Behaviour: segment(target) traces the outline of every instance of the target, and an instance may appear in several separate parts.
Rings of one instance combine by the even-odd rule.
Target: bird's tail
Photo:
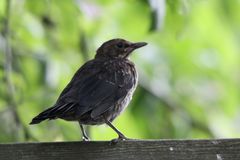
[[[55,109],[55,107],[50,107],[52,108],[47,109],[44,111],[40,113],[40,114],[33,118],[31,122],[30,121],[30,125],[37,124],[47,119],[54,119],[57,117],[51,114]]]

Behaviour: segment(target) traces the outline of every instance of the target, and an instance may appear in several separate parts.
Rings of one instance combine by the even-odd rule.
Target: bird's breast
[[[126,59],[118,59],[114,60],[110,60],[104,63],[103,67],[105,68],[106,74],[107,74],[105,78],[107,78],[110,83],[116,84],[120,87],[125,87],[128,89],[135,88],[137,83],[138,77],[138,75],[136,71],[135,66],[132,62]]]
[[[136,88],[137,84],[138,77],[134,64],[128,60],[126,61],[118,61],[114,60],[116,61],[112,61],[105,64],[109,73],[111,73],[109,77],[108,78],[110,82],[118,86],[119,88],[118,94],[122,94],[121,97],[123,97],[117,100],[119,101],[116,101],[115,105],[110,108],[105,114],[110,119],[108,120],[113,121],[127,106],[131,100],[132,98],[132,96]]]

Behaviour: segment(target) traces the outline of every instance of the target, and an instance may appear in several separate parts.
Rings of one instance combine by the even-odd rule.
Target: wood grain
[[[203,160],[240,160],[240,139],[220,139],[216,140],[142,140],[126,141],[120,142],[114,145],[110,145],[110,143],[105,141],[103,142],[99,141],[85,142],[55,142],[33,143],[20,143],[4,144],[0,144],[0,160],[69,160],[136,160]]]

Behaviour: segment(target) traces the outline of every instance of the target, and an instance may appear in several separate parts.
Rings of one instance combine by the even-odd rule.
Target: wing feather
[[[76,73],[71,81],[61,94],[58,100],[58,103],[72,103],[77,104],[70,107],[75,107],[75,110],[78,117],[85,113],[92,110],[92,114],[90,115],[94,118],[100,115],[111,107],[114,106],[117,101],[126,96],[128,92],[135,84],[134,80],[132,80],[132,75],[128,74],[122,75],[124,73],[119,72],[115,69],[109,68],[103,65],[102,66],[96,63],[91,63],[91,60],[81,68]],[[67,113],[68,109],[64,109],[66,115]],[[69,108],[69,105],[65,106]]]

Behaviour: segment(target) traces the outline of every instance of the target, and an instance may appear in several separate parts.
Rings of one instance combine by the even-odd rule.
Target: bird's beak
[[[133,51],[136,49],[137,49],[146,45],[148,44],[145,42],[138,42],[136,43],[131,43],[129,47],[125,49],[127,50],[125,50],[126,52],[127,53],[125,57],[128,57],[131,53]]]
[[[132,43],[131,48],[136,49],[147,45],[147,43],[145,42],[138,42],[136,43]]]

